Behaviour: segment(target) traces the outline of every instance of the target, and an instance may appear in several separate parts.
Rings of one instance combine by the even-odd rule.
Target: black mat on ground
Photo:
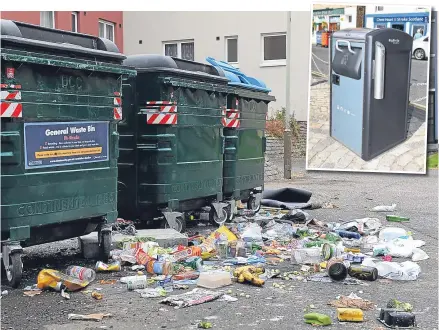
[[[272,207],[286,209],[302,209],[311,208],[311,203],[309,203],[312,193],[308,191],[294,188],[280,188],[282,189],[264,190],[263,193],[261,203],[261,205],[268,207]]]

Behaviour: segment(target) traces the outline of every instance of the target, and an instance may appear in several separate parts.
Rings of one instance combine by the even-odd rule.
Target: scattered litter
[[[97,272],[117,272],[121,270],[121,265],[120,261],[116,261],[110,264],[106,264],[100,261],[99,260],[96,264],[95,268]]]
[[[42,290],[47,289],[51,289],[57,291],[61,291],[64,287],[71,291],[76,291],[84,288],[88,286],[89,282],[84,280],[80,280],[62,273],[56,270],[50,269],[44,269],[39,272],[37,279],[37,287]]]
[[[402,310],[406,312],[412,312],[413,310],[413,306],[409,303],[401,302],[395,299],[391,299],[387,304],[387,308],[394,308]]]
[[[141,294],[139,295],[143,298],[151,298],[162,297],[166,296],[167,293],[165,289],[161,287],[155,287],[157,288],[152,288],[136,289],[134,291]]]
[[[417,326],[414,313],[402,311],[394,308],[384,308],[380,310],[380,314],[378,320],[387,327],[394,329],[399,329],[412,328]]]
[[[112,314],[108,313],[98,313],[96,314],[90,314],[86,315],[78,314],[68,314],[68,319],[71,320],[86,320],[101,321],[103,318],[112,316]]]
[[[24,291],[23,294],[24,296],[28,296],[33,297],[33,296],[41,294],[43,292],[40,290],[33,290],[29,291]]]
[[[198,324],[198,328],[207,329],[213,328],[212,327],[212,323],[205,321],[203,321]]]
[[[386,220],[390,222],[407,222],[411,220],[407,217],[400,216],[394,215],[386,215]]]
[[[378,212],[394,212],[396,209],[397,204],[393,204],[391,205],[380,205],[375,207],[371,209],[371,211]]]
[[[94,291],[93,293],[92,291],[91,297],[97,300],[102,300],[103,298],[103,294],[100,293],[96,291]]]
[[[364,260],[363,265],[365,265],[377,268],[379,277],[382,277],[393,280],[411,281],[417,279],[421,271],[421,269],[419,265],[411,261],[406,261],[401,263],[391,262],[378,262],[376,263],[369,258]]]
[[[99,284],[116,284],[117,282],[117,280],[115,279],[112,279],[108,280],[101,280],[100,279]]]
[[[341,308],[357,308],[365,311],[372,310],[376,307],[375,306],[373,302],[363,299],[357,296],[353,293],[350,294],[352,295],[346,296],[341,296],[336,300],[332,301],[328,304],[334,307]]]
[[[222,293],[213,291],[199,288],[197,288],[185,293],[171,296],[166,298],[161,301],[161,303],[168,304],[177,308],[189,307],[192,306],[212,301],[217,299],[224,295]]]
[[[332,324],[332,321],[330,317],[326,315],[318,313],[309,313],[304,315],[305,323],[310,324],[316,326],[327,326]]]
[[[5,296],[8,295],[9,291],[8,293],[8,290],[5,290],[1,292],[1,296]]]
[[[61,291],[61,296],[67,300],[71,299],[70,298],[70,294],[65,291],[63,288]]]
[[[337,317],[340,322],[363,322],[364,320],[363,312],[361,309],[355,308],[337,308]]]
[[[234,302],[238,301],[238,298],[230,296],[230,295],[225,294],[220,298],[219,297],[218,301],[225,302]]]

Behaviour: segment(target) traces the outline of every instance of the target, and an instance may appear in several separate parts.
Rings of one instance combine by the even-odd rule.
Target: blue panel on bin
[[[271,92],[271,90],[267,88],[264,82],[255,78],[247,76],[238,69],[234,67],[228,63],[224,61],[217,61],[211,57],[207,57],[206,61],[216,68],[218,70],[223,72],[225,77],[229,78],[229,85],[234,86],[238,86],[266,92]]]

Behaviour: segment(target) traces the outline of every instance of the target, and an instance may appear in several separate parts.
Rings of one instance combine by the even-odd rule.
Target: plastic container
[[[94,281],[96,277],[96,272],[92,269],[84,267],[78,266],[69,266],[66,270],[66,274],[82,281],[83,280],[90,282]]]
[[[130,281],[134,281],[140,278],[141,279],[147,280],[147,276],[145,275],[140,275],[142,276],[136,275],[134,276],[130,276],[122,277],[120,278],[120,282],[126,284]]]
[[[339,321],[344,322],[362,322],[364,321],[363,312],[361,309],[355,308],[337,308],[337,317]]]
[[[291,262],[294,264],[319,264],[321,261],[321,252],[320,248],[300,248],[302,249],[297,249],[292,251],[292,255]]]
[[[398,310],[398,309],[385,308],[380,310],[380,315],[378,318],[379,321],[385,325],[390,328],[395,329],[413,328],[417,326],[416,324],[415,315],[412,313]]]
[[[211,271],[209,272],[204,272],[200,273],[197,284],[198,286],[210,289],[214,289],[226,286],[232,284],[230,273],[225,271]]]
[[[130,290],[142,289],[147,287],[147,279],[146,275],[141,275],[143,276],[130,276],[127,280],[126,278],[127,289]]]
[[[387,227],[380,231],[379,235],[379,239],[385,241],[390,241],[396,238],[398,238],[402,236],[407,236],[407,233],[405,229],[396,227]]]

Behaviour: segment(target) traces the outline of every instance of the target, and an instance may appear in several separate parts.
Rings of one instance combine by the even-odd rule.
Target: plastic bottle
[[[378,270],[375,268],[362,265],[351,265],[349,269],[348,270],[348,274],[352,277],[358,278],[358,279],[362,280],[373,281],[377,280],[378,276]]]
[[[83,281],[84,280],[90,282],[94,281],[96,277],[96,272],[92,269],[80,266],[69,266],[66,271],[66,274],[73,277]]]
[[[342,230],[336,230],[336,232],[339,236],[343,238],[356,239],[360,239],[361,237],[361,235],[359,233],[353,232]]]

